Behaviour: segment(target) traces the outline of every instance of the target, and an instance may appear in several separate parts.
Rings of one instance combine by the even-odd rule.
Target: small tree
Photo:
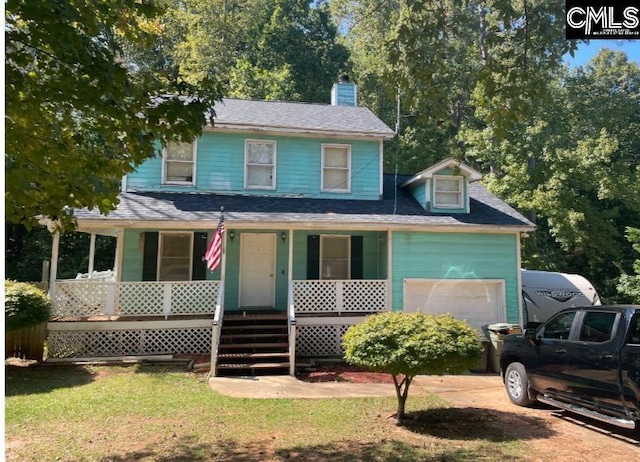
[[[392,375],[398,401],[396,420],[398,425],[405,416],[405,406],[410,385],[415,376],[422,374],[436,375],[461,373],[475,366],[481,357],[483,350],[477,332],[464,321],[454,319],[451,315],[428,315],[417,313],[388,312],[370,316],[363,323],[350,327],[342,338],[346,361],[357,366],[376,372],[384,372]]]
[[[5,281],[5,327],[7,331],[10,331],[43,323],[49,319],[51,303],[49,297],[41,290],[31,284],[21,282],[9,281]]]

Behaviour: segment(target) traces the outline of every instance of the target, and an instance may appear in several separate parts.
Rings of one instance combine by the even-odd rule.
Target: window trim
[[[277,185],[276,179],[277,177],[277,142],[274,140],[250,139],[245,139],[244,148],[244,189],[255,190],[277,190]],[[248,148],[250,143],[258,143],[269,144],[273,146],[273,157],[271,166],[272,170],[271,181],[271,186],[258,186],[250,185],[248,182],[249,165],[266,166],[269,164],[248,164]]]
[[[351,150],[351,144],[346,144],[324,143],[321,146],[321,169],[320,184],[321,192],[344,193],[351,193],[351,186],[352,166],[351,157],[352,159]],[[330,167],[326,167],[325,164],[326,148],[345,148],[347,157],[347,168]],[[325,178],[325,169],[338,170],[347,170],[347,183],[345,188],[324,188]]]
[[[161,282],[177,282],[175,281],[161,280],[160,278],[161,266],[162,268],[163,254],[164,236],[172,234],[174,235],[179,234],[188,235],[190,241],[188,254],[189,258],[188,277],[187,281],[192,281],[193,273],[193,254],[194,236],[194,232],[186,231],[159,231],[158,236],[157,270],[156,271],[156,281]]]
[[[171,185],[192,186],[196,186],[196,177],[197,155],[197,140],[195,139],[191,142],[192,150],[192,161],[172,160],[168,160],[168,152],[167,150],[168,146],[165,146],[162,151],[162,185]],[[185,163],[192,162],[192,181],[177,181],[167,180],[167,162],[181,163]],[[169,143],[172,144],[179,144],[177,143]]]
[[[319,280],[351,280],[351,235],[333,234],[321,234],[320,237],[319,260]],[[347,275],[346,279],[334,279],[336,278],[328,279],[324,278],[323,273],[324,249],[324,240],[327,238],[339,238],[347,241]]]
[[[464,176],[440,175],[433,175],[433,207],[441,209],[450,209],[455,210],[464,208]],[[458,196],[458,202],[456,206],[452,206],[451,204],[442,204],[442,205],[438,203],[438,193],[453,193],[457,192]],[[440,191],[439,192],[437,188],[438,180],[457,180],[459,187],[458,191]]]

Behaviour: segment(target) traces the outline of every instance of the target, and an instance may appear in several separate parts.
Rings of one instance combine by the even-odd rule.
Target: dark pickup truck
[[[528,406],[538,401],[572,412],[629,429],[640,429],[640,306],[593,306],[564,309],[535,329],[526,329],[525,333],[505,336],[500,359],[500,366],[507,393],[511,401],[517,405]]]

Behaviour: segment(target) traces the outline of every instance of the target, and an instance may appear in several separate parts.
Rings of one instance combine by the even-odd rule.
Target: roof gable
[[[414,175],[407,181],[400,186],[402,187],[411,186],[417,183],[426,181],[446,169],[451,169],[455,171],[460,171],[460,174],[466,177],[469,183],[481,180],[482,178],[482,174],[474,169],[453,158],[447,158],[428,168]]]

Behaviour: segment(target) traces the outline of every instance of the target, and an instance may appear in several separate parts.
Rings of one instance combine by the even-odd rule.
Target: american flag
[[[224,219],[223,212],[221,212],[220,220],[216,230],[209,244],[205,253],[205,259],[207,262],[207,266],[209,270],[214,271],[219,265],[221,261],[222,249],[222,236],[224,232]]]

